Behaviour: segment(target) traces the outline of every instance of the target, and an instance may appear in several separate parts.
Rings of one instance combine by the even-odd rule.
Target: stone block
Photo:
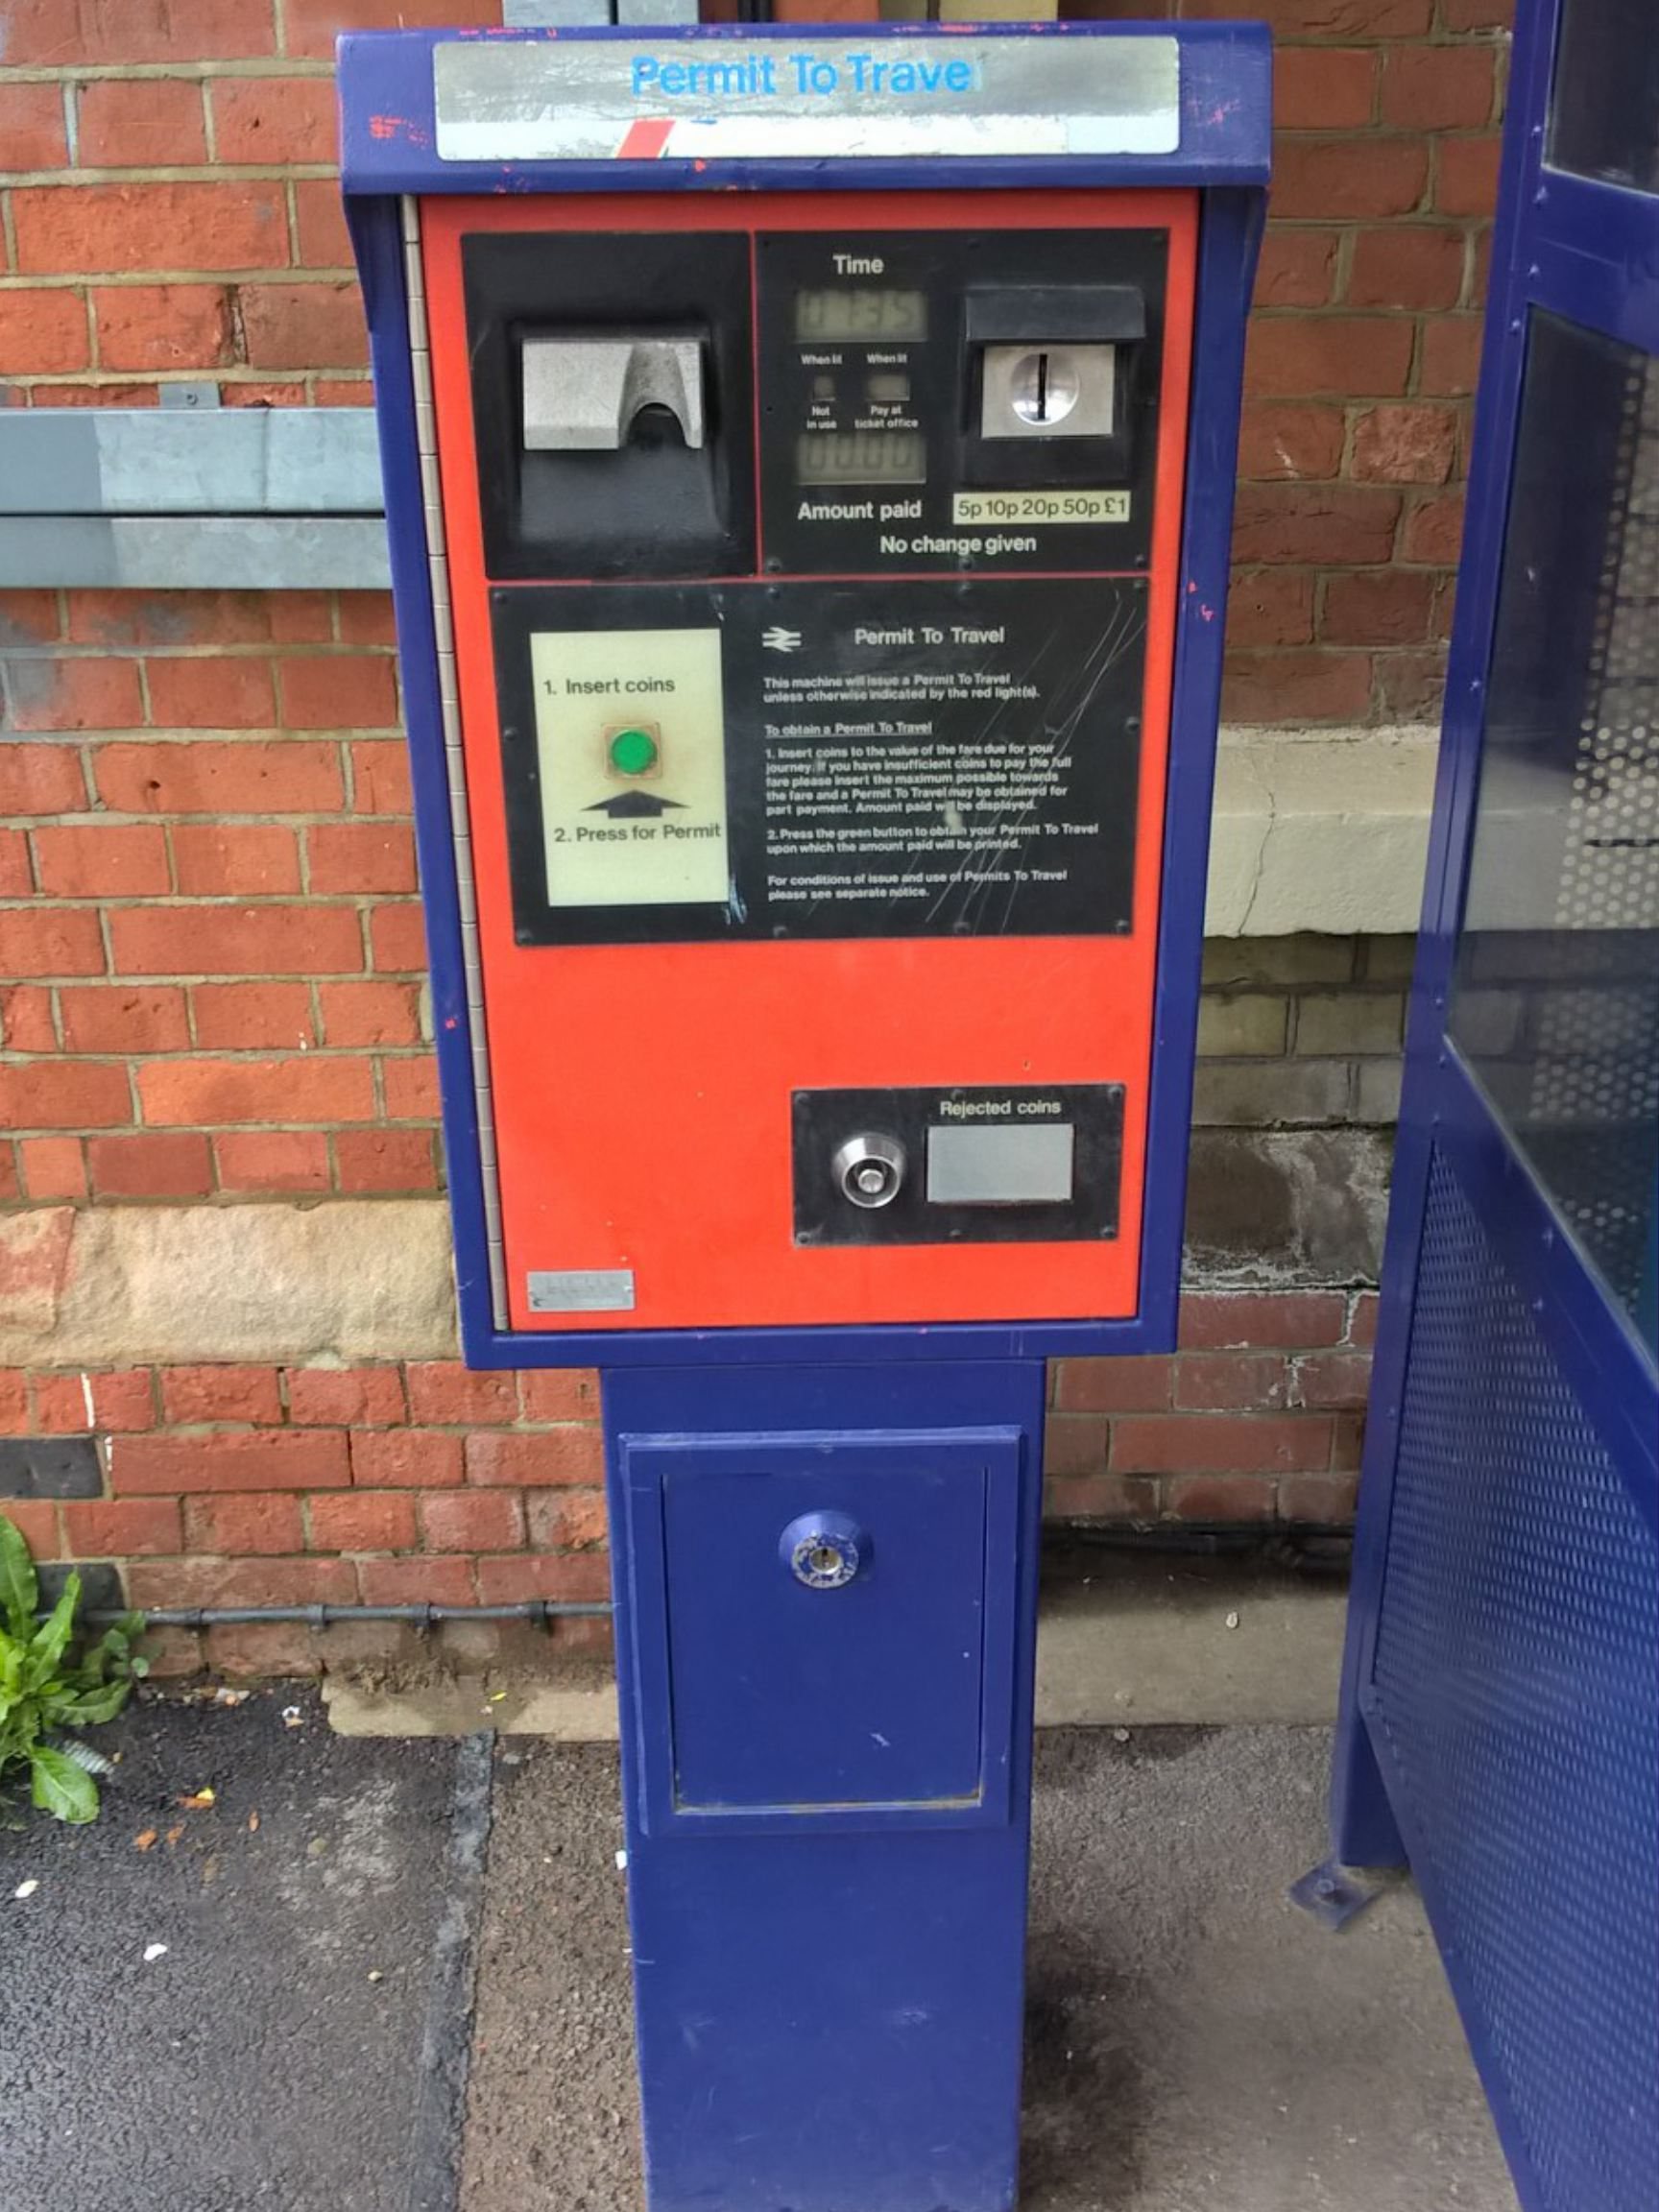
[[[1189,1276],[1284,1285],[1377,1281],[1386,1214],[1389,1145],[1379,1134],[1358,1128],[1328,1131],[1194,1131],[1186,1229]]]
[[[1400,1059],[1374,1059],[1357,1063],[1354,1120],[1363,1126],[1391,1127],[1399,1120],[1404,1069]]]
[[[1360,940],[1350,936],[1329,936],[1307,932],[1279,937],[1210,937],[1204,946],[1203,979],[1205,989],[1297,988],[1306,985],[1341,983],[1354,978]]]
[[[1254,992],[1207,992],[1200,1003],[1197,1033],[1198,1054],[1214,1058],[1281,1055],[1285,1052],[1288,1020],[1288,1003],[1285,997]]]
[[[104,1488],[97,1448],[91,1436],[55,1436],[40,1438],[0,1438],[0,1499],[80,1499],[100,1497]]]
[[[1294,1049],[1298,1055],[1322,1056],[1399,1053],[1403,1042],[1404,998],[1397,993],[1352,992],[1305,993],[1298,1001]]]
[[[1201,1062],[1195,1072],[1193,1119],[1195,1127],[1250,1128],[1314,1125],[1342,1122],[1350,1117],[1350,1070],[1347,1062],[1276,1060],[1264,1063]]]

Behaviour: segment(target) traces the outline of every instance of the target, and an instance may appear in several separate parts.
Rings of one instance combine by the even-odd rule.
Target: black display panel
[[[766,233],[756,240],[761,520],[765,570],[782,575],[1119,570],[1145,567],[1151,544],[1168,248],[1165,230]],[[984,401],[987,349],[1039,353],[1048,348],[1110,349],[1111,405],[1012,435],[988,435]]]
[[[1132,926],[1147,592],[1141,578],[1031,579],[917,579],[898,590],[880,581],[495,590],[493,605],[516,931],[527,944],[1124,933]]]

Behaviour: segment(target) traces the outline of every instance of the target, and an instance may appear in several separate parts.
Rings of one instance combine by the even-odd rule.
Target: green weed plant
[[[92,1821],[100,1809],[96,1773],[108,1770],[108,1761],[76,1740],[73,1732],[114,1719],[148,1664],[132,1649],[144,1625],[141,1614],[128,1613],[74,1656],[70,1655],[82,1588],[80,1575],[72,1571],[48,1617],[37,1621],[38,1582],[28,1546],[15,1525],[0,1514],[0,1781],[16,1767],[27,1767],[34,1806],[76,1825]]]

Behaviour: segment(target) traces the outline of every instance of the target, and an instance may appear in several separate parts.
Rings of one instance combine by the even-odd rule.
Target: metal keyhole
[[[805,1514],[791,1522],[781,1534],[779,1548],[781,1559],[796,1580],[811,1591],[831,1591],[843,1588],[858,1575],[869,1555],[869,1537],[848,1515],[831,1511]]]
[[[1015,365],[1009,383],[1010,403],[1021,420],[1035,426],[1050,425],[1063,420],[1076,405],[1081,390],[1078,373],[1065,352],[1042,349],[1030,353]]]

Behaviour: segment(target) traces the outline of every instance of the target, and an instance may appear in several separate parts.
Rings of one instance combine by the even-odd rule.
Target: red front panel
[[[433,201],[422,204],[423,248],[512,1328],[661,1328],[1131,1317],[1137,1310],[1148,1082],[1191,334],[1197,201],[1189,193],[956,195]],[[880,230],[1166,230],[1168,245],[1131,926],[1120,935],[854,938],[828,941],[524,945],[516,937],[461,247],[484,232],[612,232],[625,256],[627,232]],[[1122,1168],[1117,1234],[1106,1239],[823,1247],[798,1244],[793,1234],[791,1095],[803,1090],[1089,1084],[1123,1086]],[[526,1287],[530,1273],[577,1270],[630,1270],[637,1301],[629,1312],[533,1312]]]

